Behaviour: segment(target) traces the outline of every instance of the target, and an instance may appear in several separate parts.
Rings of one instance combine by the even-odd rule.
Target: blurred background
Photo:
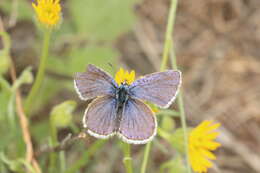
[[[224,146],[216,152],[217,157],[214,168],[209,170],[210,173],[260,173],[260,46],[260,0],[198,0],[194,1],[186,0],[179,0],[176,22],[173,35],[179,68],[183,73],[183,84],[185,109],[189,126],[196,126],[201,120],[212,119],[221,122],[222,126],[220,130],[221,134],[218,140]],[[52,38],[46,76],[43,86],[37,100],[32,108],[32,115],[30,119],[30,128],[37,158],[41,158],[39,163],[48,165],[45,154],[41,152],[47,146],[49,134],[49,118],[52,107],[66,100],[75,100],[78,104],[76,109],[73,113],[72,122],[67,127],[59,128],[58,133],[59,140],[64,139],[68,133],[78,133],[82,127],[81,120],[87,103],[80,101],[73,87],[72,79],[75,72],[84,71],[87,64],[93,63],[113,74],[120,66],[129,70],[134,69],[139,76],[159,70],[164,42],[167,19],[170,1],[164,0],[61,0],[63,15],[63,21],[54,33]],[[34,75],[37,70],[42,41],[42,33],[35,23],[35,19],[30,0],[0,0],[0,15],[4,26],[11,38],[11,55],[18,75],[28,66],[32,66]],[[118,164],[122,158],[122,152],[114,145],[119,142],[114,138],[100,148],[86,165],[82,165],[79,172],[108,173],[124,172],[123,164]],[[10,95],[0,91],[0,152],[4,151],[9,158],[14,158],[24,155],[24,146],[20,132],[12,133],[12,129],[5,116],[8,112]],[[163,140],[158,139],[165,149],[171,152],[162,152],[156,144],[153,148],[150,159],[148,172],[157,172],[160,165],[174,155],[174,151]],[[69,166],[73,161],[81,158],[83,153],[96,139],[87,136],[88,140],[80,141],[66,149],[66,158]],[[142,146],[133,146],[134,165],[138,165],[142,158]],[[21,91],[24,96],[28,93],[31,85],[22,85]],[[6,71],[4,78],[11,82],[11,76]],[[12,117],[14,122],[18,121],[16,117]],[[178,118],[174,124],[179,125]],[[0,41],[0,48],[4,47]]]

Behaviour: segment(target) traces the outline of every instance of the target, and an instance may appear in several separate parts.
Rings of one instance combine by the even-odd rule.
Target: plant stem
[[[125,166],[126,171],[127,173],[131,173],[133,172],[132,165],[131,150],[131,145],[127,143],[123,143],[124,157],[123,162]]]
[[[189,162],[188,139],[187,128],[186,121],[186,117],[184,107],[183,99],[182,95],[182,91],[180,90],[177,98],[177,102],[180,114],[181,119],[181,123],[183,131],[184,137],[184,143],[186,159],[187,170],[189,170],[186,172],[191,173],[191,168]],[[177,64],[176,56],[174,52],[174,47],[172,46],[170,57],[171,57],[171,61],[173,69],[178,69]]]
[[[51,34],[51,30],[46,30],[44,34],[43,45],[41,57],[40,61],[40,65],[37,73],[35,81],[25,102],[25,110],[28,116],[30,116],[30,112],[33,101],[35,101],[36,95],[37,95],[40,88],[42,84],[44,78],[48,55],[49,49],[50,38]]]
[[[144,157],[141,168],[141,173],[145,173],[146,171],[148,160],[149,155],[151,148],[152,142],[150,142],[146,144],[144,153]]]
[[[66,168],[66,160],[65,151],[61,151],[59,152],[60,166],[60,171],[61,173],[65,172]]]
[[[166,33],[165,38],[163,54],[163,57],[160,69],[161,71],[165,70],[169,57],[169,52],[171,48],[171,43],[173,30],[174,28],[173,26],[175,22],[177,6],[178,2],[178,0],[171,0],[171,4],[169,13],[168,18]]]
[[[170,55],[173,68],[173,69],[177,69],[176,55],[175,55],[173,47],[172,32],[173,34],[173,26],[175,22],[176,12],[177,8],[178,0],[172,0],[169,14],[168,19],[166,35],[164,46],[163,58],[161,66],[161,71],[165,69],[169,58],[169,53]],[[182,92],[180,90],[177,100],[177,102],[180,113],[181,118],[181,122],[184,135],[184,142],[186,154],[186,162],[188,169],[188,173],[191,173],[191,169],[189,164],[188,145],[187,128],[183,100],[182,96]]]
[[[170,11],[168,17],[167,27],[165,37],[164,48],[163,52],[163,56],[160,68],[160,72],[161,71],[165,70],[167,62],[168,62],[169,56],[169,52],[171,48],[171,43],[173,30],[173,26],[175,22],[176,11],[178,2],[178,0],[172,0],[171,3]],[[148,158],[151,146],[151,142],[147,143],[149,144],[146,144],[144,156],[144,158],[141,169],[141,173],[145,173],[148,161]]]
[[[51,147],[54,147],[58,145],[57,132],[57,130],[55,126],[51,120],[50,121],[50,133],[51,139],[50,143]],[[49,171],[50,173],[54,173],[58,170],[56,169],[57,167],[57,159],[58,157],[56,152],[52,152],[51,154],[50,152],[50,162]]]

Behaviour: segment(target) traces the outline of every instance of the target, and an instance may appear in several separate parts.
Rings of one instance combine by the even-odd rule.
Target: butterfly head
[[[135,78],[135,71],[132,70],[130,73],[122,68],[120,68],[120,70],[116,73],[115,78],[115,80],[118,85],[119,86],[124,85],[128,85],[128,86],[132,84],[134,82]]]

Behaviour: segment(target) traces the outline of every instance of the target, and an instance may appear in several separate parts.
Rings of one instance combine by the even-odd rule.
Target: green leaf
[[[128,31],[132,26],[135,18],[133,10],[133,6],[135,2],[134,0],[75,0],[71,1],[68,1],[73,20],[75,22],[76,30],[81,33],[81,35],[86,37],[91,40],[97,41],[103,40],[108,41],[113,40],[117,37],[124,32]]]

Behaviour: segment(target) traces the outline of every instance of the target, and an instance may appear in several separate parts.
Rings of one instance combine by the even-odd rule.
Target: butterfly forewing
[[[122,114],[122,118],[120,122],[119,131],[118,130],[119,135],[124,141],[128,143],[139,144],[143,144],[149,142],[155,136],[157,127],[155,115],[154,114],[149,107],[142,102],[136,99],[130,99],[125,103]]]
[[[117,112],[116,105],[116,99],[110,96],[105,96],[103,97],[99,97],[94,100],[93,101],[88,107],[83,118],[83,121],[84,127],[88,129],[89,134],[96,137],[101,138],[106,138],[114,134],[114,131],[116,127],[116,110]]]
[[[87,72],[79,73],[76,74],[74,82],[75,87],[79,95],[82,100],[86,100],[94,98],[98,96],[111,95],[113,95],[115,91],[115,88],[117,85],[112,77],[102,70],[90,64],[88,67]]]
[[[149,142],[156,134],[157,123],[156,118],[152,110],[147,105],[142,102],[144,100],[154,103],[161,107],[166,108],[172,103],[176,96],[181,83],[181,72],[171,70],[151,74],[137,80],[129,86],[124,82],[120,88],[112,77],[102,70],[92,65],[88,65],[87,72],[77,74],[74,81],[75,87],[81,99],[86,100],[95,98],[88,107],[83,118],[83,123],[89,134],[99,138],[107,138],[115,134],[122,138],[125,142],[135,144],[143,144]]]
[[[164,72],[159,72],[147,75],[135,81],[130,87],[130,96],[134,98],[138,98],[139,99],[148,101],[153,103],[161,107],[166,108],[170,106],[170,105],[174,100],[178,92],[181,82],[181,73],[182,72],[178,71],[169,70]]]

